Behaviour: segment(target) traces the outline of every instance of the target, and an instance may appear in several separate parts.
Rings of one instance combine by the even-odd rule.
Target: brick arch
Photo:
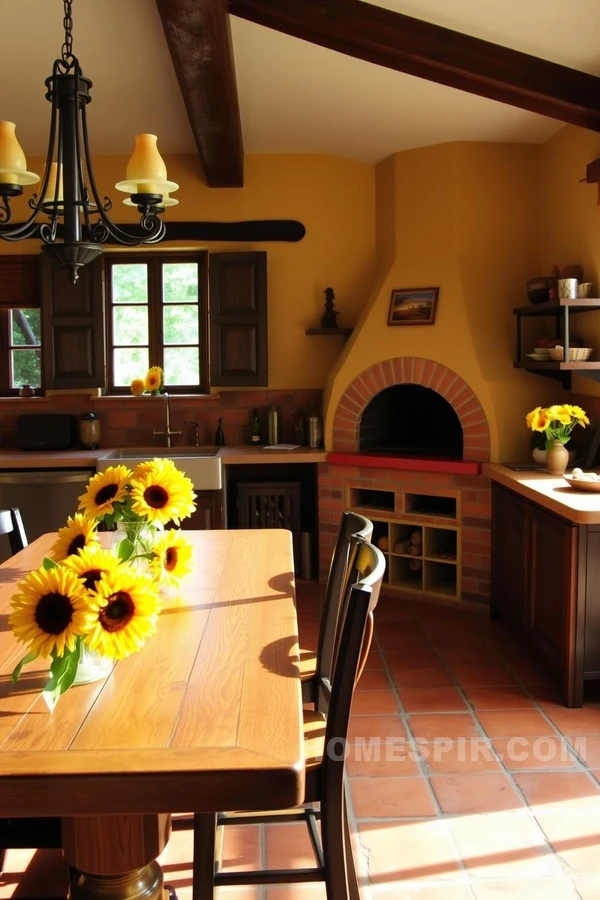
[[[373,397],[388,387],[406,383],[422,385],[437,392],[451,405],[459,418],[463,431],[463,459],[485,461],[490,459],[490,436],[488,423],[484,410],[475,394],[466,382],[455,372],[441,364],[428,359],[415,357],[400,357],[385,360],[366,369],[351,383],[340,400],[335,413],[333,423],[333,450],[341,452],[357,452],[359,448],[359,426],[362,413]]]

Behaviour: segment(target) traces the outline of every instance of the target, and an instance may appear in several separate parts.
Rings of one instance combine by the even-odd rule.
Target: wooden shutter
[[[46,389],[61,389],[91,387],[103,387],[105,383],[104,317],[103,290],[103,261],[101,257],[79,270],[79,279],[75,285],[71,283],[68,270],[44,255],[41,260],[42,270],[42,337],[45,383]]]
[[[268,386],[267,298],[266,277],[266,251],[211,254],[209,264],[210,314],[210,346],[211,386]]]
[[[40,306],[40,255],[0,255],[0,309],[21,308],[35,308]]]

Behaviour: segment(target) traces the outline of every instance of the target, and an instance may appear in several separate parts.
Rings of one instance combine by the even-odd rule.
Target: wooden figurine
[[[337,318],[339,314],[334,308],[334,293],[333,288],[329,287],[325,289],[325,310],[321,318],[321,324],[322,328],[337,328]]]

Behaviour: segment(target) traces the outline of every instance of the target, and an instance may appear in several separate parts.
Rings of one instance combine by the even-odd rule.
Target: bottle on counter
[[[225,437],[224,432],[222,426],[222,418],[218,417],[218,424],[215,435],[215,445],[220,447],[225,446]]]
[[[270,405],[268,409],[267,418],[267,425],[268,445],[275,445],[279,443],[280,439],[280,424],[279,411],[277,405]]]
[[[258,410],[254,408],[251,421],[251,443],[257,445],[261,443],[261,433],[260,424],[258,416]]]
[[[98,418],[92,411],[81,416],[79,420],[79,440],[80,444],[83,449],[89,449],[93,450],[98,449],[100,442],[100,422]]]

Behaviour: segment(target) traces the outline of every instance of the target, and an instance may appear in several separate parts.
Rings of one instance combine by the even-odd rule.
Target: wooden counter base
[[[525,639],[559,677],[567,707],[582,706],[584,681],[600,680],[600,494],[562,493],[562,479],[540,473],[514,472],[501,466],[486,465],[483,470],[492,480],[492,568],[491,601],[492,611]]]

